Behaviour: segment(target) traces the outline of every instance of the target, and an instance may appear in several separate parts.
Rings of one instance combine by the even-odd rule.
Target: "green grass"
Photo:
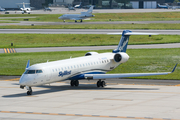
[[[94,35],[86,34],[0,34],[0,48],[18,48],[37,47],[49,47],[68,46],[97,46],[104,45],[102,46],[109,45],[117,45],[119,42],[121,35],[102,35],[92,34]],[[130,36],[129,44],[151,44],[170,43],[180,43],[180,35],[158,35],[152,36],[150,37],[146,35],[142,36],[138,35],[140,36]],[[11,45],[12,42],[14,45],[13,47],[9,45]]]
[[[125,63],[119,66],[115,69],[108,73],[139,73],[144,72],[142,73],[149,72],[170,72],[173,68],[175,64],[179,62],[180,58],[180,50],[178,47],[177,49],[173,48],[174,49],[134,49],[136,50],[129,49],[128,48],[127,53],[130,57],[130,59]],[[31,65],[38,63],[47,62],[47,60],[52,61],[70,58],[71,55],[73,57],[72,58],[80,56],[84,56],[84,55],[87,51],[70,51],[66,52],[51,52],[31,53],[24,53],[4,54],[0,54],[0,75],[20,75],[24,72],[27,61],[30,60]],[[159,76],[155,76],[141,77],[139,78],[152,79],[175,79],[180,80],[180,76],[179,75],[180,69],[179,65],[178,65],[175,72],[171,74],[167,75]],[[105,52],[111,52],[106,50],[102,51],[103,50],[99,51],[96,51],[100,53]]]
[[[156,23],[154,24],[90,24],[92,25],[86,24],[79,24],[63,25],[33,25],[35,26],[28,25],[30,26],[26,25],[27,26],[23,25],[12,25],[0,26],[0,29],[144,29],[148,30],[148,29],[165,30],[179,30],[180,28],[180,24],[172,24],[160,23]]]
[[[18,22],[14,21],[0,21],[0,23],[20,23],[17,21]]]
[[[120,14],[121,10],[119,10],[119,13],[94,13],[92,14],[96,16],[91,20],[88,21],[109,21],[110,18],[111,20],[112,21],[159,21],[176,20],[180,20],[180,12],[163,12],[141,13],[121,13]],[[3,15],[3,13],[0,17],[37,17],[35,18],[29,18],[29,21],[37,21],[54,22],[59,22],[63,20],[60,20],[57,18],[63,14],[29,14],[31,15],[26,14],[22,15],[23,14],[15,14]],[[22,21],[25,19],[23,18],[10,18],[12,19],[6,18],[9,20]]]

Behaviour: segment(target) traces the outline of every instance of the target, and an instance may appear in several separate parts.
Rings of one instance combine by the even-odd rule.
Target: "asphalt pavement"
[[[121,29],[0,29],[0,34],[4,33],[7,34],[13,34],[11,33],[18,34],[22,33],[35,34],[99,34],[116,33],[122,33],[123,30]],[[170,35],[180,35],[180,30],[132,30],[130,31],[137,32],[152,33],[156,33]]]

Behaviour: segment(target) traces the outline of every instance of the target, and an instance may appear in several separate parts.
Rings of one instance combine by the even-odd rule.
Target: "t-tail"
[[[87,14],[92,14],[93,8],[95,6],[91,6],[87,12]]]
[[[107,34],[113,35],[117,35],[122,34],[120,41],[116,49],[113,50],[113,53],[122,52],[126,52],[126,50],[127,48],[130,35],[158,35],[158,33],[147,33],[133,32],[129,30],[125,30],[121,33],[109,33]]]

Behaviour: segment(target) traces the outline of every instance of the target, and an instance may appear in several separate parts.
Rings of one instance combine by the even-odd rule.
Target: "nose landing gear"
[[[32,88],[28,86],[26,86],[26,87],[28,91],[27,90],[27,95],[32,95]]]

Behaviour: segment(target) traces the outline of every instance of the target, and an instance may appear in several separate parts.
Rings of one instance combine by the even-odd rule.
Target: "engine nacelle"
[[[96,52],[88,52],[84,55],[86,56],[95,55],[100,54]]]
[[[118,52],[120,53],[116,53],[114,56],[114,61],[118,63],[123,63],[127,62],[127,61],[129,58],[128,54],[127,54],[123,52]]]

